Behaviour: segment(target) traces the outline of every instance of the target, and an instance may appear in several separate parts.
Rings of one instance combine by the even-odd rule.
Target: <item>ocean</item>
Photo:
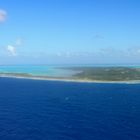
[[[52,81],[32,80],[27,79],[5,78],[0,78],[0,140],[139,140],[140,138],[140,84],[122,84],[88,83],[84,83]]]

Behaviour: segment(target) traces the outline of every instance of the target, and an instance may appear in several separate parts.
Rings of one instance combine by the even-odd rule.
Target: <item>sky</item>
[[[140,0],[0,0],[0,65],[13,64],[114,64],[136,64],[140,62]]]

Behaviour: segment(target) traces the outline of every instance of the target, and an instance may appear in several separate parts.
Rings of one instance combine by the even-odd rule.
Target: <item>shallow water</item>
[[[62,77],[71,77],[73,75],[77,73],[77,71],[72,70],[68,69],[64,69],[60,68],[57,66],[53,66],[39,65],[41,66],[37,65],[39,66],[32,65],[28,66],[24,65],[22,67],[22,65],[20,66],[0,66],[0,73],[21,73],[30,74],[34,76],[44,76],[59,77],[59,76]]]
[[[62,82],[49,81],[31,80],[24,79],[4,78],[0,78],[0,139],[3,140],[71,140],[139,140],[140,138],[140,94],[140,84],[108,84],[84,83]]]

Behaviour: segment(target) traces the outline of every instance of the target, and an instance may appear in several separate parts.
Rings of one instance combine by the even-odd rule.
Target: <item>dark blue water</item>
[[[40,81],[20,79],[0,78],[0,140],[139,140],[140,138],[140,85],[138,84],[128,85],[130,84],[100,84],[78,83],[57,82],[49,81]]]

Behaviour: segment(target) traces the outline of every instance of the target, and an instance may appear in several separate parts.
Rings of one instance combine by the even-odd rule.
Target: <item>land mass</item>
[[[76,67],[71,69],[81,71],[81,73],[76,73],[78,74],[74,75],[75,78],[84,79],[94,80],[103,81],[127,81],[136,80],[140,80],[140,68],[136,68],[122,67],[78,67],[76,68]]]
[[[140,81],[140,68],[126,67],[62,67],[59,69],[64,69],[76,71],[76,74],[72,75],[71,77],[55,76],[42,76],[34,75],[26,73],[11,73],[1,72],[0,75],[2,77],[8,77],[25,78],[37,79],[54,80],[71,81],[91,82],[135,82]]]

